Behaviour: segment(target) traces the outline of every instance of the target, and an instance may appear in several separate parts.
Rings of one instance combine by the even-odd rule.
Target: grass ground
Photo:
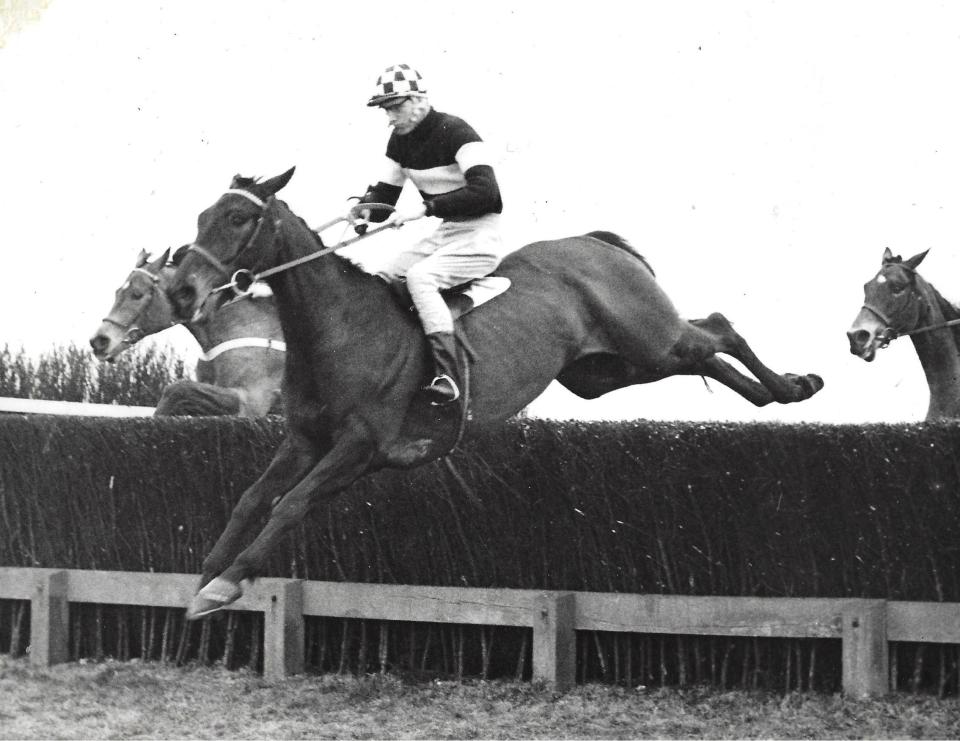
[[[394,676],[302,676],[272,683],[252,674],[207,667],[183,668],[151,663],[66,664],[47,669],[33,669],[27,660],[0,656],[0,739],[332,738],[439,739],[540,739],[809,738],[813,739],[960,738],[960,700],[898,695],[875,701],[852,701],[836,695],[726,692],[701,688],[685,690],[634,690],[598,685],[581,686],[563,695],[533,685],[508,682],[409,682]]]

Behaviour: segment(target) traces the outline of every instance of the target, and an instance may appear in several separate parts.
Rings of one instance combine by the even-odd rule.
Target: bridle
[[[194,252],[222,275],[230,279],[227,283],[214,288],[210,292],[211,296],[230,289],[243,296],[247,294],[254,283],[316,259],[387,229],[399,227],[396,223],[388,222],[354,237],[256,273],[251,270],[243,268],[231,272],[231,268],[205,248],[196,243],[189,245],[188,252]],[[245,198],[260,208],[260,213],[253,231],[231,260],[235,262],[255,243],[261,231],[267,211],[275,196],[270,196],[266,202],[248,191],[240,189],[227,189],[223,195],[237,195]],[[311,230],[318,235],[327,229],[340,223],[346,222],[352,226],[358,223],[360,210],[394,212],[394,207],[388,204],[378,203],[363,203],[355,205],[346,215],[337,217]],[[276,218],[274,227],[279,227],[282,219]]]
[[[878,344],[881,349],[886,348],[891,342],[900,337],[910,336],[960,325],[960,319],[954,319],[914,328],[909,330],[898,331],[893,326],[893,322],[883,311],[869,303],[865,302],[862,308],[875,316],[884,326],[883,332],[878,334]],[[908,265],[901,263],[896,264],[911,273],[916,278],[916,271]],[[910,289],[916,292],[916,286],[914,281]]]
[[[124,334],[119,344],[125,348],[132,346],[141,340],[146,335],[136,322],[142,312],[138,312],[137,316],[127,325],[123,324],[109,316],[103,318],[102,321],[119,329]],[[158,287],[160,281],[160,277],[140,267],[136,267],[131,273],[140,273],[147,276],[150,280],[148,299],[151,300]],[[174,326],[177,322],[170,322],[169,326]]]

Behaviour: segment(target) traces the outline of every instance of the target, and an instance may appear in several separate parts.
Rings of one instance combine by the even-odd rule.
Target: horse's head
[[[267,265],[274,256],[276,228],[275,213],[277,206],[275,194],[288,183],[294,172],[293,167],[287,172],[265,181],[235,176],[230,186],[219,199],[199,215],[197,237],[180,262],[167,291],[181,320],[201,318],[209,296],[217,290],[240,280],[237,271],[255,271]]]
[[[896,256],[887,248],[884,253],[880,271],[864,285],[864,301],[862,307],[847,333],[851,353],[869,362],[874,359],[877,349],[885,347],[892,339],[915,328],[920,320],[922,298],[918,290],[916,269],[926,256],[927,250],[906,260]]]
[[[176,323],[171,305],[164,290],[167,282],[173,275],[173,267],[166,264],[171,250],[167,249],[160,257],[153,261],[149,261],[149,254],[141,249],[135,267],[121,286],[117,289],[113,306],[89,342],[96,357],[100,360],[112,361],[116,356],[144,337],[172,326]]]

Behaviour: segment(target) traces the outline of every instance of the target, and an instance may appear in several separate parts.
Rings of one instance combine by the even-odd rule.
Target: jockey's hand
[[[396,211],[393,215],[392,221],[394,225],[398,227],[407,222],[416,220],[426,216],[426,205],[422,203],[419,205],[403,211]]]
[[[357,215],[358,219],[358,223],[354,223],[354,231],[361,236],[365,234],[369,227],[369,221],[371,214],[370,209],[361,209]]]

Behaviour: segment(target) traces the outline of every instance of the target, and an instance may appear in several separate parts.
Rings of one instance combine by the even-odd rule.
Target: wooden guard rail
[[[260,579],[230,608],[264,613],[264,676],[273,679],[302,672],[304,657],[304,616],[531,627],[533,631],[533,676],[561,691],[575,684],[576,630],[749,637],[834,638],[842,640],[842,685],[845,693],[855,697],[878,696],[888,692],[888,641],[960,643],[960,603],[897,602],[873,599],[780,598],[652,595],[341,583],[267,578]],[[70,602],[166,607],[185,607],[196,588],[197,575],[0,567],[0,598],[31,601],[31,662],[44,666],[67,661],[68,609]]]
[[[0,413],[35,414],[66,416],[111,417],[149,417],[154,415],[155,407],[137,406],[124,406],[120,405],[33,399],[24,399],[8,397],[0,397]]]

